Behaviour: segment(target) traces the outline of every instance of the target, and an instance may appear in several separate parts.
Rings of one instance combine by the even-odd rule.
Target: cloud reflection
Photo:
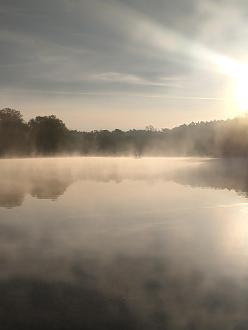
[[[27,195],[42,199],[56,200],[64,194],[63,198],[51,206],[49,201],[35,203],[35,199],[31,199],[17,210],[0,210],[0,324],[4,330],[29,329],[65,330],[158,329],[181,330],[208,329],[229,330],[246,329],[248,325],[247,311],[248,294],[245,238],[242,232],[237,231],[237,237],[230,243],[229,230],[233,236],[233,224],[242,229],[243,219],[228,217],[226,212],[221,214],[195,207],[195,189],[191,189],[189,198],[183,200],[184,194],[190,191],[168,181],[175,181],[184,185],[246,191],[246,164],[240,160],[219,160],[143,158],[139,159],[97,157],[93,158],[70,158],[21,160],[1,160],[0,165],[0,201],[4,207],[20,206]],[[166,191],[173,186],[183,189]],[[186,211],[184,203],[192,209]],[[132,192],[135,186],[141,190]],[[169,206],[174,201],[172,212]],[[183,208],[178,207],[179,200]]]

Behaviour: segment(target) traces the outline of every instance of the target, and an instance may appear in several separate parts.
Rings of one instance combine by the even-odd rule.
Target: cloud
[[[67,82],[70,90],[73,77],[77,85],[79,75],[89,76],[101,72],[122,72],[122,82],[126,81],[146,85],[146,81],[160,79],[160,76],[181,74],[188,70],[183,64],[176,63],[175,59],[157,52],[142,39],[134,38],[134,31],[140,24],[138,15],[136,11],[125,6],[121,6],[119,2],[101,1],[53,1],[52,6],[47,0],[41,3],[25,0],[21,2],[15,1],[10,2],[2,1],[0,7],[2,15],[0,23],[1,27],[0,41],[1,45],[1,86],[12,87],[25,86],[31,89],[48,84],[61,85],[61,82]],[[141,78],[133,78],[137,76]]]
[[[246,61],[248,46],[248,31],[246,20],[248,10],[246,2],[241,0],[213,1],[183,0],[141,0],[42,0],[1,0],[0,5],[0,91],[8,94],[25,91],[43,93],[45,98],[47,94],[80,95],[91,95],[101,107],[99,95],[139,95],[150,97],[163,96],[165,109],[171,110],[166,100],[177,97],[179,109],[189,108],[188,103],[195,98],[206,99],[221,99],[226,97],[223,92],[231,81],[228,77],[222,77],[213,60],[216,54],[224,54],[238,60]],[[88,100],[83,103],[86,107]],[[138,106],[143,107],[141,101]],[[185,101],[180,103],[180,99]]]

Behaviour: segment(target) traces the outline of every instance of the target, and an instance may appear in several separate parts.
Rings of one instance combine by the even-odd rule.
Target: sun
[[[233,85],[231,93],[232,95],[231,97],[235,104],[236,104],[237,112],[242,114],[248,111],[248,63],[243,62],[243,63],[223,55],[219,55],[214,57],[214,61],[217,66],[219,71],[232,78]]]

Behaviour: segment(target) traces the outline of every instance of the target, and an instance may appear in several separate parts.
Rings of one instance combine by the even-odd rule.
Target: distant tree
[[[193,122],[187,125],[185,124],[169,129],[165,128],[160,130],[155,129],[152,125],[147,126],[146,129],[140,130],[132,129],[128,131],[124,131],[117,129],[112,131],[104,130],[87,132],[73,131],[68,130],[62,120],[53,115],[47,116],[39,116],[29,121],[28,124],[24,121],[21,113],[17,110],[9,108],[0,109],[0,156],[8,155],[13,156],[27,155],[32,153],[36,153],[42,155],[61,153],[93,154],[126,155],[132,154],[137,156],[146,155],[208,156],[221,157],[248,157],[248,117],[246,116],[229,120],[222,120],[206,122]]]
[[[28,123],[30,129],[30,133],[33,144],[33,150],[40,154],[50,154],[65,151],[66,147],[66,138],[68,130],[62,120],[58,119],[54,114],[49,116],[39,116],[34,119],[31,119]]]
[[[156,130],[154,126],[153,125],[149,125],[145,127],[146,131],[153,132],[157,131]]]

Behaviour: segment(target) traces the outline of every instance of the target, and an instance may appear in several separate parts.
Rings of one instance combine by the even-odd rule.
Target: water
[[[140,329],[237,330],[248,329],[248,201],[246,197],[248,189],[248,162],[242,159],[225,161],[208,159],[122,158],[77,158],[0,160],[0,330],[27,330],[128,329]]]

